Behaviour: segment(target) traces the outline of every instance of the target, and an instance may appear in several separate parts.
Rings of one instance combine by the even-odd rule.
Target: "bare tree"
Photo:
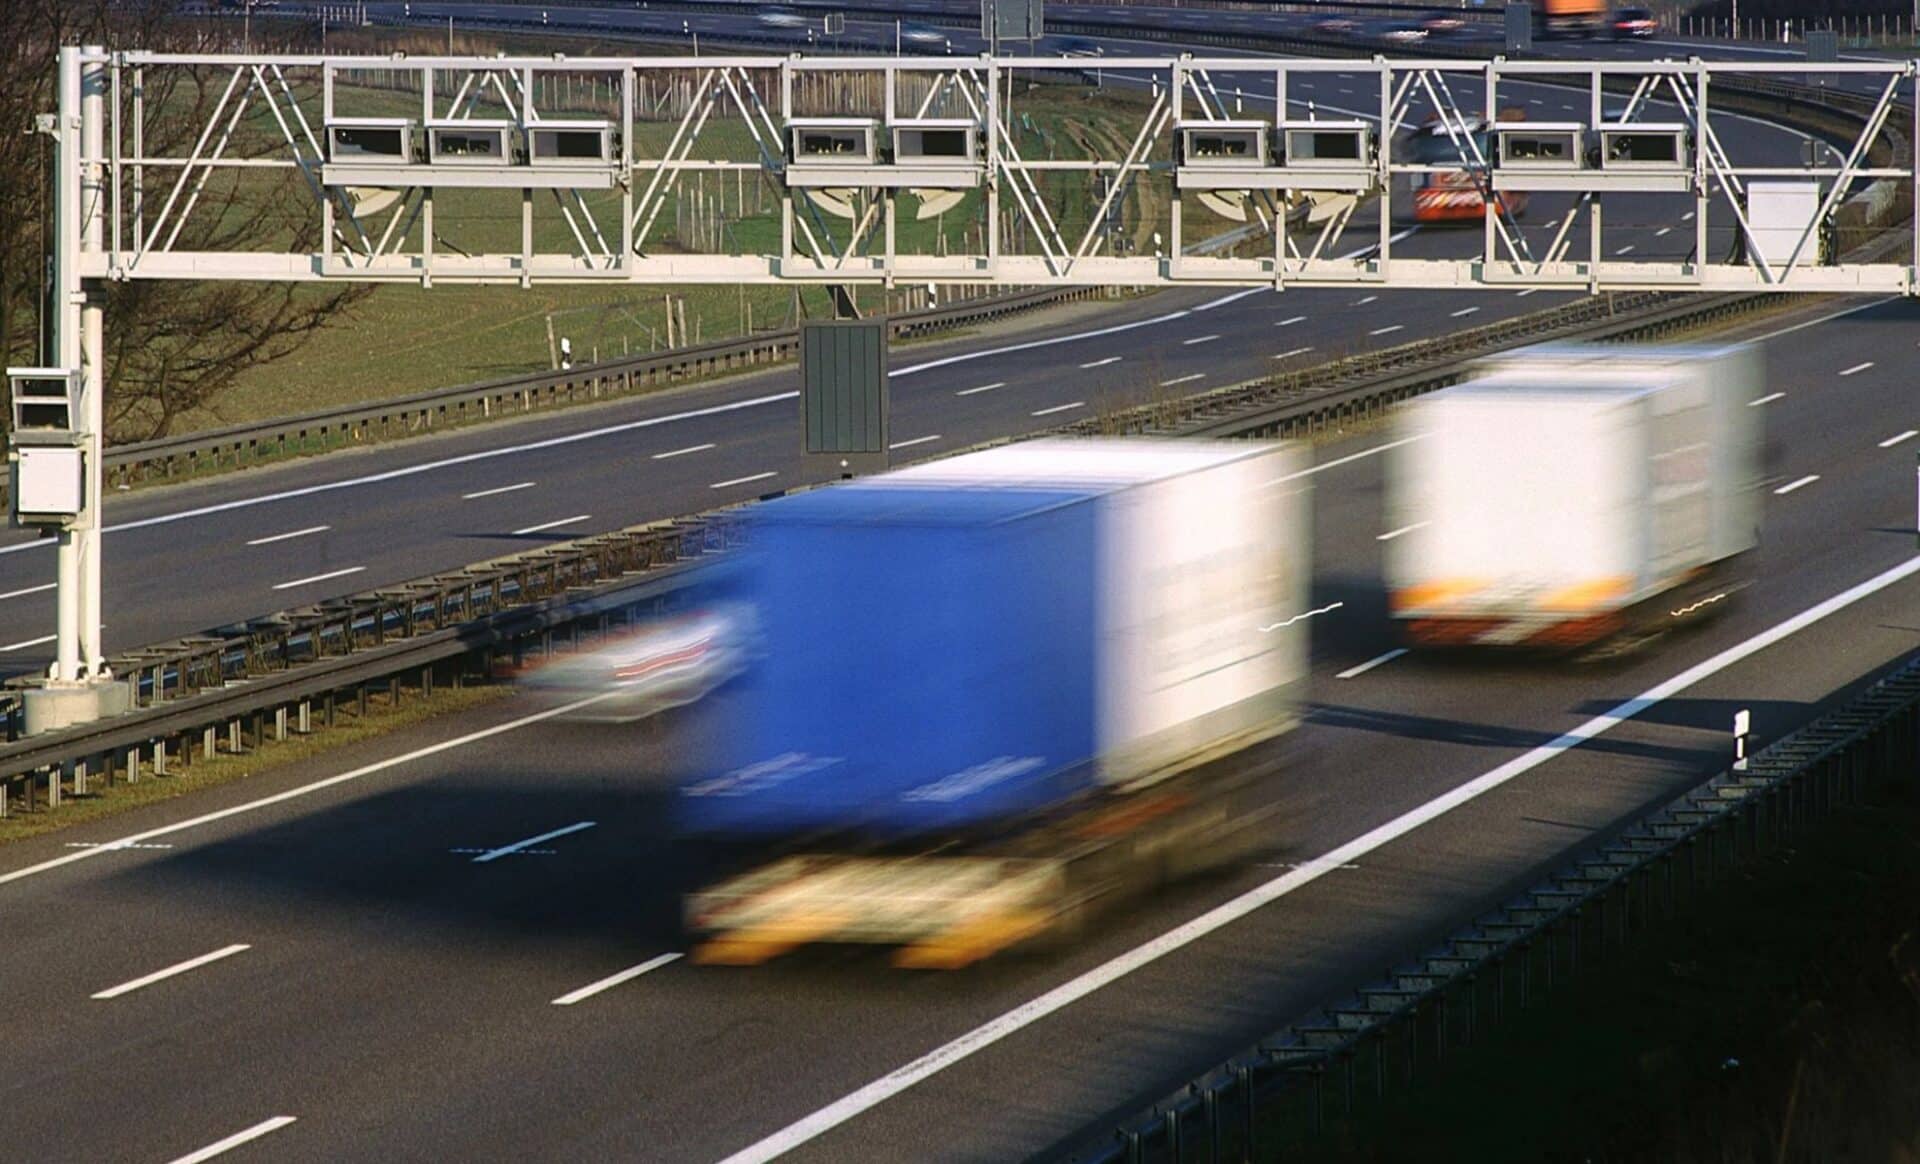
[[[34,130],[36,115],[54,110],[56,59],[60,46],[98,42],[113,49],[208,50],[226,47],[231,23],[188,15],[178,0],[0,0],[0,70],[0,265],[0,351],[10,363],[33,362],[42,355],[53,139]],[[217,411],[218,398],[249,368],[285,357],[367,291],[364,287],[313,289],[293,285],[133,281],[109,284],[106,298],[108,427],[111,440],[138,440],[168,434],[189,414]],[[319,225],[310,200],[260,181],[215,181],[204,189],[182,243],[198,249],[315,249]],[[144,129],[148,154],[183,154],[212,114],[220,89],[190,69],[149,70]],[[305,31],[282,23],[279,31],[256,24],[253,47],[270,48]],[[230,152],[230,157],[262,152],[268,145],[259,141]],[[298,175],[281,171],[274,182],[298,183]]]

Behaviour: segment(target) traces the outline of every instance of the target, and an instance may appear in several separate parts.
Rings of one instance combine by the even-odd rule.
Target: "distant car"
[[[695,702],[746,671],[756,648],[755,612],[749,605],[737,602],[720,604],[663,619],[611,639],[606,645],[575,655],[564,655],[528,674],[522,686],[549,703],[568,705],[566,719],[629,722]],[[601,697],[581,706],[581,701],[593,696]]]
[[[806,22],[805,18],[793,9],[781,7],[772,7],[760,11],[758,18],[760,24],[768,28],[789,29],[802,27]]]
[[[1614,11],[1611,22],[1611,32],[1614,40],[1652,37],[1659,32],[1659,20],[1652,11],[1643,7],[1622,7]]]
[[[1350,36],[1359,33],[1361,26],[1357,20],[1341,17],[1331,17],[1316,21],[1313,26],[1314,31],[1328,35]]]
[[[1381,27],[1377,32],[1378,39],[1392,44],[1416,44],[1424,42],[1429,35],[1426,29],[1417,24],[1405,23],[1393,23]]]
[[[1103,48],[1091,39],[1083,37],[1065,37],[1058,42],[1058,55],[1065,57],[1093,57],[1105,55]]]
[[[902,26],[900,32],[901,38],[908,43],[927,45],[944,44],[948,35],[939,29],[930,26],[910,23]]]
[[[1466,21],[1453,13],[1442,11],[1435,11],[1425,14],[1419,21],[1420,26],[1428,35],[1443,36],[1458,34],[1467,28]]]

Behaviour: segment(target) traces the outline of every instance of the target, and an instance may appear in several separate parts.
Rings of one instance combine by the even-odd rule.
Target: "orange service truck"
[[[1536,35],[1546,38],[1557,37],[1597,37],[1605,31],[1607,24],[1608,8],[1606,0],[1538,0],[1534,8]]]

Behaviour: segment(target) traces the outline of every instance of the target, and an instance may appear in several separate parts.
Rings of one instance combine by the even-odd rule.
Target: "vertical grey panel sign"
[[[1811,63],[1832,63],[1838,60],[1838,40],[1836,31],[1828,30],[1810,30],[1805,33],[1805,46],[1806,59]],[[1812,75],[1808,78],[1811,83],[1818,85],[1832,85],[1837,83],[1836,75],[1829,73]]]
[[[863,470],[883,466],[888,445],[887,336],[885,320],[807,322],[801,329],[802,402],[805,452],[847,459],[847,468]]]
[[[1044,35],[1043,0],[981,0],[981,36],[990,41],[993,37],[993,22],[997,18],[999,39],[1038,40]]]
[[[1527,3],[1509,3],[1505,10],[1506,52],[1531,51],[1533,30],[1531,4]]]

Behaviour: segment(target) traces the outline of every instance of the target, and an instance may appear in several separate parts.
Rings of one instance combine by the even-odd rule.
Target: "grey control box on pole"
[[[981,36],[991,44],[1001,40],[1040,40],[1044,34],[1043,0],[981,0]]]
[[[801,326],[800,360],[802,383],[803,452],[810,463],[831,462],[832,471],[841,477],[884,470],[888,463],[889,421],[886,321],[869,319],[810,322]]]
[[[1523,52],[1532,50],[1533,34],[1533,19],[1531,3],[1511,3],[1506,6],[1504,27],[1507,52]]]

